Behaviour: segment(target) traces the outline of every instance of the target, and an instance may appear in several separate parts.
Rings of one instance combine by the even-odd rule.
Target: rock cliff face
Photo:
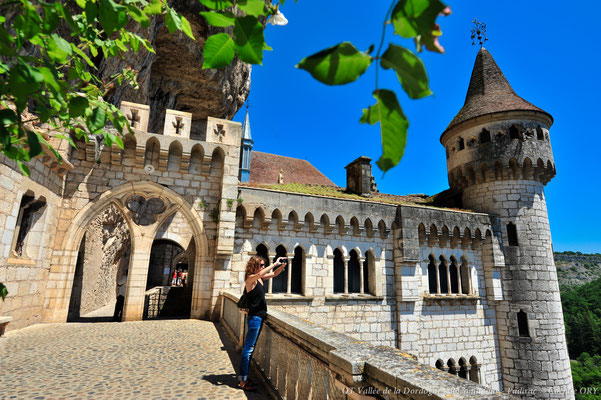
[[[209,116],[221,118],[231,119],[249,95],[251,66],[242,62],[236,57],[231,65],[222,70],[202,69],[204,44],[208,36],[224,29],[209,27],[199,13],[205,9],[197,0],[170,0],[169,4],[188,19],[196,40],[192,40],[180,32],[170,34],[165,26],[163,17],[152,17],[150,28],[142,29],[138,24],[132,23],[128,29],[150,40],[157,53],[153,54],[141,49],[137,54],[128,54],[125,60],[115,58],[102,60],[99,65],[102,78],[108,80],[110,76],[128,66],[138,71],[139,90],[126,86],[116,88],[109,96],[107,100],[117,105],[123,100],[150,105],[151,111],[149,131],[158,133],[162,131],[164,120],[164,110],[168,108],[193,113],[193,120],[203,120]]]

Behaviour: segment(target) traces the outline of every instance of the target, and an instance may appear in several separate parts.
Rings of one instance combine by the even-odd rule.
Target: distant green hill
[[[597,253],[593,254],[585,254],[578,252],[567,251],[565,252],[555,252],[554,257],[557,270],[560,288],[562,288],[582,285],[601,277],[601,254]]]

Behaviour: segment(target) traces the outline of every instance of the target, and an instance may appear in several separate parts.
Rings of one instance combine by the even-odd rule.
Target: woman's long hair
[[[262,262],[266,262],[264,258],[259,256],[254,256],[249,259],[249,260],[246,266],[245,274],[245,278],[244,280],[248,279],[249,276],[257,273],[262,269],[261,264]]]

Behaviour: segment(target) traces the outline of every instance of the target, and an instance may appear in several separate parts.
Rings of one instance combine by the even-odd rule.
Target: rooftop
[[[552,120],[552,116],[545,111],[525,100],[516,94],[489,52],[485,48],[481,48],[476,58],[469,85],[464,105],[445,130],[445,132],[462,123],[471,119],[481,116],[500,112],[513,111],[536,111],[546,114]]]
[[[282,170],[283,183],[301,184],[305,185],[310,184],[336,187],[336,185],[310,163],[305,160],[255,151],[253,151],[251,156],[250,183],[255,184],[267,185],[279,183],[279,174]]]

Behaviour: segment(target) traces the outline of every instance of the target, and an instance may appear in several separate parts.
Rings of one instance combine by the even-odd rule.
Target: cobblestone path
[[[256,393],[246,393],[237,388],[236,372],[240,358],[231,340],[225,335],[221,326],[212,322],[195,320],[165,320],[121,323],[89,323],[43,324],[7,333],[0,341],[0,399],[165,399],[169,398],[188,399],[268,399],[265,387],[259,387]]]

